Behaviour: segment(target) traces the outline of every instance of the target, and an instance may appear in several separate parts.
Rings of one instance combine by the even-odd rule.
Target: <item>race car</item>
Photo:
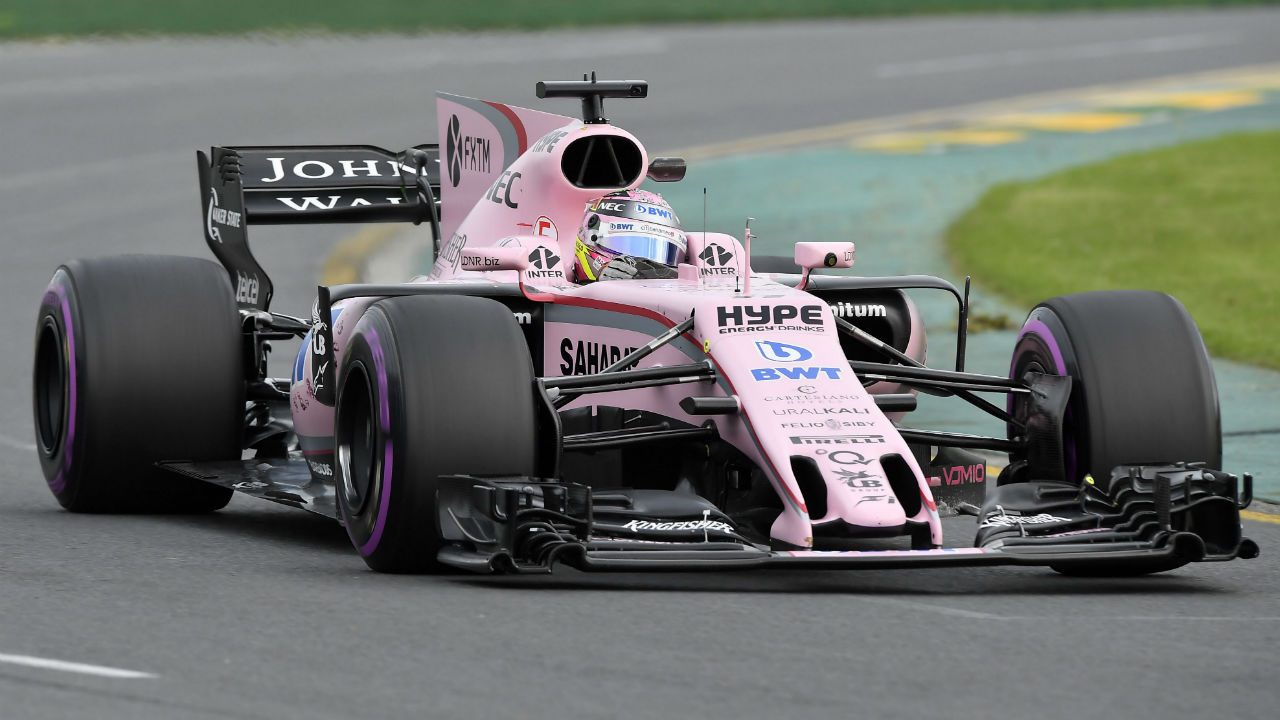
[[[1014,564],[1047,566],[1068,574],[1138,575],[1203,561],[1255,557],[1258,545],[1243,536],[1239,513],[1251,500],[1251,477],[1224,472],[1217,392],[1209,356],[1191,316],[1171,295],[1144,291],[1092,292],[1049,299],[1032,309],[1016,341],[1007,378],[964,371],[969,289],[931,276],[861,277],[830,272],[855,264],[854,243],[796,241],[793,258],[751,257],[749,221],[741,235],[686,230],[669,204],[640,184],[681,180],[684,160],[651,157],[637,138],[604,118],[604,100],[646,98],[647,82],[596,80],[538,82],[536,96],[580,101],[580,119],[443,93],[436,95],[440,142],[393,153],[373,146],[216,147],[198,156],[205,240],[219,263],[189,257],[127,256],[74,260],[57,269],[40,306],[35,339],[34,416],[42,469],[57,502],[74,512],[205,512],[221,509],[235,490],[336,518],[370,568],[381,571],[550,572],[558,563],[589,571],[778,567],[865,568]],[[273,285],[247,244],[251,224],[407,221],[430,226],[437,257],[429,275],[403,283],[320,286],[309,319],[272,310]],[[1004,422],[1006,436],[987,437],[912,426],[918,391],[963,402]],[[906,291],[945,293],[958,307],[955,368],[927,368],[924,324]],[[978,518],[974,546],[943,547],[942,512],[966,512]],[[273,342],[300,340],[291,378],[269,377],[267,360]],[[1009,456],[994,483],[985,476],[990,454]]]

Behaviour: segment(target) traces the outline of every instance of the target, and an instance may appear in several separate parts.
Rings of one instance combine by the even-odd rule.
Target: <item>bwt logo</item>
[[[760,353],[765,359],[777,362],[801,362],[813,358],[813,353],[806,348],[772,341],[756,341],[755,345]]]
[[[812,380],[821,378],[836,379],[840,378],[841,369],[836,367],[780,367],[778,368],[763,368],[751,369],[752,377],[758,381],[770,381],[783,379],[798,380],[805,379]]]
[[[645,205],[637,204],[635,206],[635,212],[639,215],[650,215],[660,217],[670,220],[673,216],[671,212],[662,208]]]

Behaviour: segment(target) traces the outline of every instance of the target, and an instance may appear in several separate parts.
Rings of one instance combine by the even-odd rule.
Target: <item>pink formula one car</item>
[[[437,97],[441,142],[394,154],[370,146],[220,147],[199,156],[206,241],[222,265],[192,258],[131,256],[69,262],[57,270],[40,307],[33,382],[35,421],[44,475],[59,502],[72,511],[207,511],[221,508],[235,490],[335,517],[371,568],[396,572],[455,567],[482,572],[547,572],[559,561],[587,571],[816,566],[838,568],[1028,564],[1081,574],[1141,574],[1199,561],[1254,557],[1258,546],[1242,536],[1239,512],[1250,500],[1250,479],[1221,472],[1221,434],[1213,370],[1196,326],[1176,299],[1153,291],[1096,292],[1050,299],[1033,309],[1017,341],[1008,378],[963,372],[968,293],[934,276],[860,277],[812,272],[854,264],[852,242],[797,242],[793,259],[750,258],[750,236],[688,231],[660,196],[637,186],[683,178],[683,160],[649,157],[638,139],[603,118],[604,99],[646,97],[646,82],[591,80],[537,83],[537,96],[580,99],[582,120],[451,95]],[[430,275],[405,284],[320,286],[310,321],[270,311],[272,284],[250,252],[245,229],[253,223],[427,221],[435,232],[438,255]],[[923,326],[904,289],[935,290],[955,297],[959,318],[955,370],[926,369]],[[918,391],[955,398],[1004,421],[1008,437],[983,437],[908,427]],[[978,516],[974,547],[944,548],[939,505]],[[267,377],[269,342],[301,338],[292,379]],[[990,484],[981,452],[1008,454],[1009,466]]]

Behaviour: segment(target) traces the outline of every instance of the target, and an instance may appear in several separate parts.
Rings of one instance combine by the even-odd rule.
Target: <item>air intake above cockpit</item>
[[[635,142],[625,137],[602,134],[579,138],[566,147],[561,160],[561,170],[568,182],[578,188],[625,188],[632,184],[645,169],[643,161],[643,152]]]

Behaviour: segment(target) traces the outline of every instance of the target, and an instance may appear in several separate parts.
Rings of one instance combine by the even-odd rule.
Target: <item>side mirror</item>
[[[795,245],[794,257],[796,264],[803,269],[803,275],[798,289],[803,290],[807,287],[811,271],[816,268],[846,268],[854,266],[855,252],[855,244],[851,242],[800,242]]]
[[[474,249],[464,249],[460,254],[460,268],[465,271],[515,270],[522,272],[530,266],[528,249],[518,246],[509,247],[490,247]]]
[[[846,268],[854,266],[855,252],[855,244],[851,242],[802,242],[796,243],[794,257],[796,264],[807,271],[817,268]]]
[[[647,177],[655,182],[671,182],[678,181],[684,178],[687,170],[687,166],[684,158],[670,157],[658,157],[651,160],[647,173]]]

